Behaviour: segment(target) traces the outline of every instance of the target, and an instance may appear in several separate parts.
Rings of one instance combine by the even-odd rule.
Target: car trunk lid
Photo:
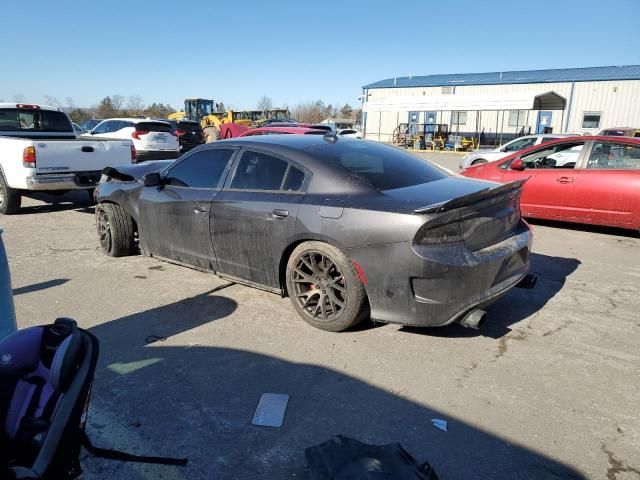
[[[476,251],[498,243],[506,239],[517,229],[521,219],[520,210],[520,197],[525,179],[493,187],[489,187],[451,199],[416,208],[415,213],[429,215],[429,219],[418,232],[416,239],[417,243],[429,244],[464,243],[469,250]]]
[[[178,147],[178,141],[171,125],[164,122],[156,122],[148,121],[136,123],[135,130],[132,135],[136,139],[140,141],[139,147],[135,146],[142,150],[176,150]]]

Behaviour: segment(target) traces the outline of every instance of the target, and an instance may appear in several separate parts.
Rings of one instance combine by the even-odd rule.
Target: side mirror
[[[154,172],[146,174],[143,177],[144,186],[149,187],[151,187],[160,186],[162,182],[162,178],[158,172]]]
[[[510,164],[509,168],[513,170],[522,171],[526,170],[525,169],[523,161],[519,158],[515,158]]]

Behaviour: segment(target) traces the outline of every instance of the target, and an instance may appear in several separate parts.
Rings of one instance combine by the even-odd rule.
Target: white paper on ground
[[[285,413],[289,398],[288,394],[263,393],[260,400],[252,421],[252,425],[275,427],[281,427],[283,423]]]

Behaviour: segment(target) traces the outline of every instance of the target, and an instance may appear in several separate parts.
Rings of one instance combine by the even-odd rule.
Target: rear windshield
[[[140,122],[136,124],[136,129],[142,131],[163,132],[170,132],[174,129],[170,124],[162,122]]]
[[[199,123],[195,122],[190,122],[181,121],[177,122],[177,127],[178,129],[187,130],[201,130],[201,126]]]
[[[331,162],[347,170],[366,182],[376,190],[383,191],[397,189],[430,182],[442,179],[448,176],[445,172],[422,159],[396,148],[371,142],[339,141],[335,144],[328,144],[309,148],[307,151],[325,162]]]
[[[32,109],[0,108],[0,131],[15,131],[38,132],[75,132],[67,116],[63,112],[46,110]]]

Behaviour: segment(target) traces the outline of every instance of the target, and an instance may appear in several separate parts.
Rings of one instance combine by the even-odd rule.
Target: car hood
[[[142,180],[143,176],[149,173],[155,172],[159,172],[163,170],[176,160],[161,160],[159,161],[152,161],[139,164],[125,165],[119,165],[105,168],[102,172],[106,176],[123,181],[127,181]]]
[[[358,208],[399,212],[412,214],[419,210],[423,210],[428,207],[443,205],[453,200],[497,187],[499,184],[488,181],[466,178],[459,176],[454,176],[426,183],[398,189],[383,191],[373,195],[352,199],[351,207]]]

